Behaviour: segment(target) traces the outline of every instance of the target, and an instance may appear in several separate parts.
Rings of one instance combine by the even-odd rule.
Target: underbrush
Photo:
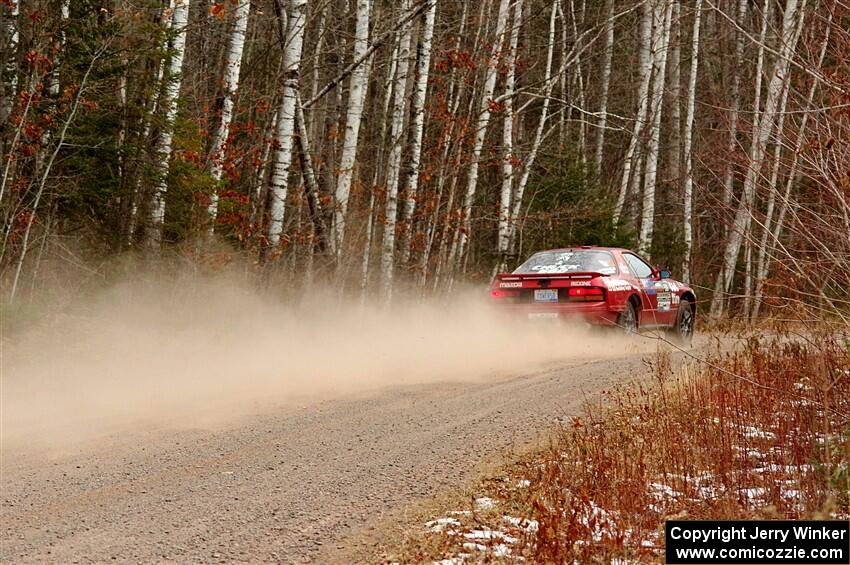
[[[784,337],[767,340],[752,339],[733,353],[714,353],[695,363],[673,371],[668,354],[660,353],[650,367],[655,382],[627,386],[609,393],[601,404],[592,407],[557,430],[548,446],[511,464],[502,476],[481,482],[478,501],[433,520],[402,549],[402,561],[455,563],[479,561],[584,562],[657,562],[662,561],[664,520],[672,518],[713,519],[850,517],[850,351],[847,343],[832,336]]]

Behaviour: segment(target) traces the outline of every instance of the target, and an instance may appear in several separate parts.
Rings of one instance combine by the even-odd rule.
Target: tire
[[[627,335],[637,333],[639,325],[637,312],[632,301],[628,301],[625,310],[619,314],[617,321],[617,325],[620,331],[621,332]]]
[[[694,325],[695,319],[691,303],[687,299],[682,299],[677,313],[675,325],[668,331],[673,341],[681,345],[687,346],[691,344],[693,337]]]

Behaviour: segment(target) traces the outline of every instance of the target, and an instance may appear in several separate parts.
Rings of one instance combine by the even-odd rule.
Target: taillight
[[[520,295],[520,291],[516,289],[492,289],[490,295],[494,298],[502,298],[517,297]]]
[[[594,287],[572,287],[568,289],[568,297],[569,301],[604,301],[604,294],[603,289]]]

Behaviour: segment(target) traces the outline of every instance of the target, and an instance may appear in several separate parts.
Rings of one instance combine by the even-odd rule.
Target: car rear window
[[[548,251],[535,254],[514,271],[515,274],[548,274],[578,272],[598,272],[604,274],[613,274],[617,272],[614,258],[611,253],[604,251],[590,251],[580,250],[578,251]]]

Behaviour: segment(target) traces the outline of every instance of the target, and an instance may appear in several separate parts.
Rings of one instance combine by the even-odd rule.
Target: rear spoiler
[[[599,272],[589,271],[577,271],[573,272],[557,273],[535,274],[525,274],[503,273],[497,274],[494,281],[516,281],[546,279],[588,279],[607,275]]]

